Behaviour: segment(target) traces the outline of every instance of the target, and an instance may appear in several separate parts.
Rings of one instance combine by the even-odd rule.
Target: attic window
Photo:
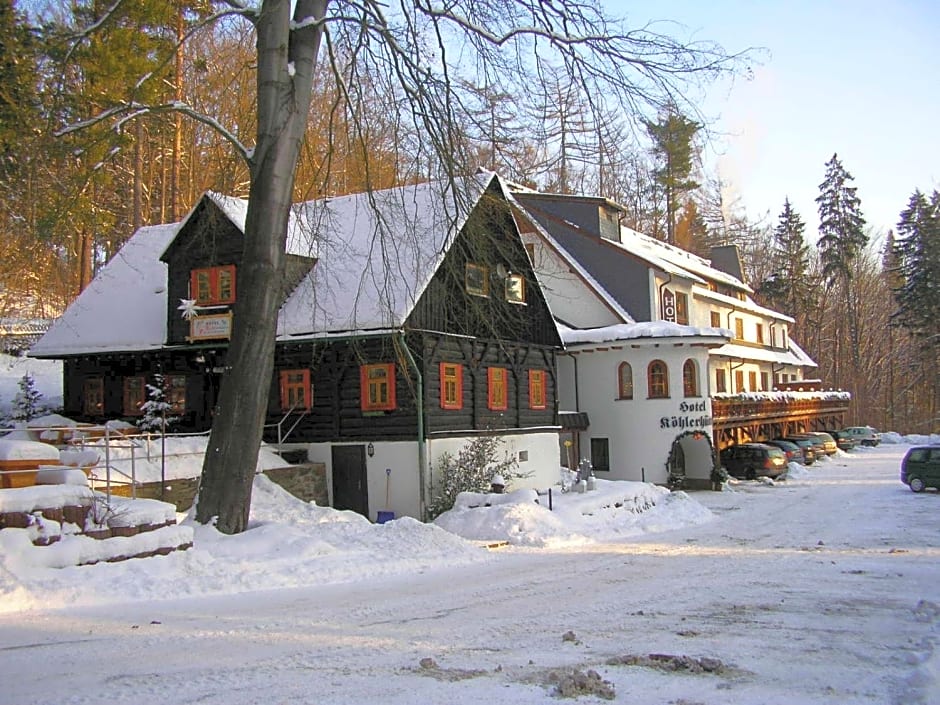
[[[467,263],[465,270],[465,284],[467,293],[482,296],[489,296],[488,272],[485,266],[471,263]]]
[[[507,302],[516,303],[525,303],[525,280],[521,274],[509,274],[505,281],[505,294]]]
[[[229,304],[235,301],[235,265],[225,265],[191,270],[191,287],[190,296],[195,299],[197,304],[202,305]]]

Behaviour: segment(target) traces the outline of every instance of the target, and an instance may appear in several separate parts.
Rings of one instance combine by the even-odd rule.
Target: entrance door
[[[361,445],[349,445],[347,446],[332,446],[332,453],[333,508],[338,509],[345,509],[354,511],[368,517],[369,515],[367,477],[366,471],[365,446]]]

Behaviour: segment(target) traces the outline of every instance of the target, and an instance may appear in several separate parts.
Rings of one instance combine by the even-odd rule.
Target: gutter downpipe
[[[419,509],[423,521],[427,521],[427,493],[428,489],[427,482],[428,473],[427,468],[427,451],[425,435],[424,418],[423,378],[420,370],[406,342],[404,331],[399,333],[399,340],[407,361],[416,376],[416,391],[418,462],[418,468],[420,488],[419,497]]]

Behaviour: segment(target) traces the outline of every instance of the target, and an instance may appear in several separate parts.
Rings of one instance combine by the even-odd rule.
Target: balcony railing
[[[771,393],[751,393],[739,395],[719,395],[712,398],[713,432],[720,448],[730,443],[771,438],[805,430],[822,430],[842,427],[851,399],[847,392],[775,392]]]

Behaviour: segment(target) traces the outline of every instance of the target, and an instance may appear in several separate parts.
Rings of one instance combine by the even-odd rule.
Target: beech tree
[[[739,68],[747,56],[730,53],[713,43],[684,44],[647,27],[634,29],[607,16],[595,2],[567,0],[454,0],[447,4],[402,0],[391,4],[374,0],[227,0],[211,3],[213,10],[200,23],[243,20],[252,26],[256,43],[256,131],[252,145],[243,144],[242,133],[178,100],[149,105],[131,97],[102,111],[94,121],[120,123],[143,112],[179,112],[220,131],[247,165],[250,178],[243,259],[239,271],[239,296],[221,391],[206,455],[195,519],[231,534],[246,528],[253,481],[272,372],[280,282],[284,270],[286,235],[296,170],[304,139],[319,58],[326,62],[342,103],[354,120],[369,84],[393,88],[401,153],[412,155],[412,179],[442,178],[453,183],[473,170],[460,127],[466,85],[487,85],[495,92],[522,93],[552,66],[560,66],[587,96],[599,97],[638,119],[681,101],[689,85]],[[116,0],[107,13],[117,13],[128,0]]]

